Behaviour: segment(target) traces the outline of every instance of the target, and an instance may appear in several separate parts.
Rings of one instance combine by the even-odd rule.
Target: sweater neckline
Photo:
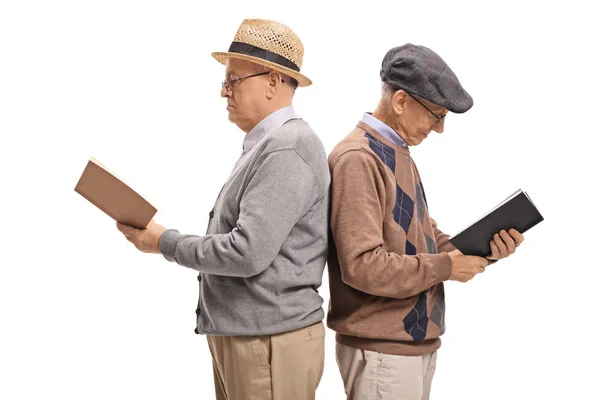
[[[357,127],[374,137],[388,146],[392,148],[397,152],[404,153],[410,155],[410,150],[408,147],[404,147],[392,142],[379,132],[371,127],[367,124],[362,121],[358,121]]]

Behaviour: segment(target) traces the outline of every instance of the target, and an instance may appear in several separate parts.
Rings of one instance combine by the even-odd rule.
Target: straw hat
[[[299,38],[289,27],[274,21],[259,19],[245,19],[240,26],[232,42],[228,52],[215,52],[211,55],[220,63],[225,64],[227,58],[235,58],[250,61],[267,67],[287,75],[297,80],[299,88],[311,85],[312,81],[300,73],[304,51],[303,45]]]

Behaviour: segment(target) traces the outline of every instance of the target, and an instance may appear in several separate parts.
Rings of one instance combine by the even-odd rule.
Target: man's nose
[[[445,118],[438,123],[434,125],[433,130],[440,134],[443,133],[444,130]]]

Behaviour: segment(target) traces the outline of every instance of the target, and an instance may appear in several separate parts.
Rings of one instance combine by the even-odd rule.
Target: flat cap
[[[387,83],[396,89],[400,89],[423,98],[448,110],[455,113],[464,113],[472,107],[474,101],[462,86],[454,73],[441,57],[427,47],[412,44],[408,43],[388,51],[383,60],[380,75],[383,82]]]

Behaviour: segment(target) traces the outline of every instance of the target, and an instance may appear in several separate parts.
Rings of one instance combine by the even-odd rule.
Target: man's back
[[[259,139],[242,157],[219,195],[207,235],[228,233],[237,230],[242,240],[232,246],[230,250],[245,252],[246,258],[240,267],[256,272],[244,277],[213,274],[200,274],[201,290],[198,324],[200,333],[238,335],[260,335],[280,333],[317,323],[323,319],[322,300],[316,290],[320,286],[327,255],[327,239],[329,196],[329,175],[325,152],[321,142],[305,121],[293,118],[277,130]],[[269,218],[261,218],[266,224],[255,228],[239,217],[247,213],[269,213]],[[281,247],[275,246],[275,242],[266,238],[282,238]],[[229,262],[223,256],[223,263]]]

